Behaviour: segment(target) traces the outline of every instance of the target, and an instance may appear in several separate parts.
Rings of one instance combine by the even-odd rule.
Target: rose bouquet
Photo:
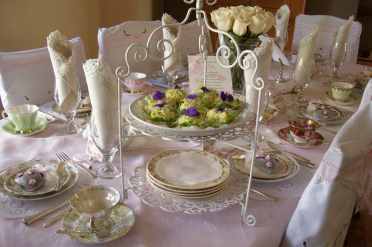
[[[233,6],[231,7],[221,7],[211,12],[211,19],[213,23],[217,28],[219,30],[227,32],[232,36],[237,43],[241,51],[249,49],[252,50],[260,45],[259,35],[266,33],[275,25],[275,16],[270,12],[265,10],[258,6],[250,7],[252,6]],[[235,91],[240,92],[243,90],[243,73],[239,67],[240,66],[235,66],[232,70],[233,87]],[[228,46],[234,54],[236,54],[236,50],[231,40],[225,35],[220,35],[220,42]],[[230,59],[237,59],[233,55]]]

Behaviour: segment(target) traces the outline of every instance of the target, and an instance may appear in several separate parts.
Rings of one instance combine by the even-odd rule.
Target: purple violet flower
[[[194,107],[189,107],[191,108],[186,109],[184,113],[186,115],[190,117],[196,117],[200,115],[199,111]]]
[[[197,95],[195,94],[191,94],[189,95],[185,98],[192,100],[196,99],[197,97]]]
[[[226,93],[223,91],[220,92],[220,97],[222,101],[226,101],[227,97],[227,93]]]
[[[209,92],[210,90],[206,87],[202,87],[201,90],[205,93]]]
[[[154,100],[160,100],[164,98],[165,96],[165,94],[164,93],[160,91],[156,91],[153,95],[154,96],[152,96]]]
[[[234,97],[230,94],[228,95],[226,100],[229,102],[230,102],[234,101]]]
[[[234,99],[234,97],[230,94],[223,91],[221,91],[220,96],[221,100],[224,101],[232,102]]]

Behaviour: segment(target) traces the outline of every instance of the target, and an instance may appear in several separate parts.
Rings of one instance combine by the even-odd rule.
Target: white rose
[[[264,32],[266,27],[265,22],[265,15],[261,14],[257,14],[252,17],[252,21],[249,26],[249,28],[252,33],[257,35],[262,33]]]
[[[243,10],[244,12],[244,6],[242,5],[238,6],[231,6],[230,9],[233,16],[234,17],[235,17],[241,14],[242,12]]]
[[[211,12],[211,19],[214,24],[219,30],[227,32],[231,30],[233,23],[234,20],[233,15],[230,9],[228,8],[222,7],[218,9]]]
[[[263,8],[262,8],[258,6],[257,6],[252,7],[254,8],[256,14],[260,14],[260,13],[264,12]]]
[[[234,34],[239,35],[237,36],[242,36],[246,34],[247,32],[248,27],[250,23],[250,20],[246,18],[242,12],[240,15],[236,17],[234,22],[233,29]]]
[[[251,19],[254,14],[255,16],[255,12],[253,8],[248,6],[249,7],[244,7],[244,8],[241,12],[239,16],[246,22],[251,22]]]
[[[274,15],[270,12],[266,11],[268,12],[265,12],[265,28],[264,33],[267,33],[275,24],[275,19]]]

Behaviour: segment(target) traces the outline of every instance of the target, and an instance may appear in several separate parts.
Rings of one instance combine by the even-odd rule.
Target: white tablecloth
[[[290,180],[274,184],[254,184],[256,188],[280,198],[278,202],[252,200],[249,209],[257,217],[257,226],[249,227],[241,224],[240,215],[240,207],[237,205],[217,213],[211,213],[200,215],[188,215],[167,213],[157,208],[153,208],[145,205],[130,191],[127,204],[135,210],[136,222],[134,227],[127,236],[104,246],[149,246],[153,247],[176,246],[180,247],[199,246],[235,246],[233,247],[248,246],[260,247],[279,246],[290,218],[303,191],[315,172],[302,166],[299,175]],[[19,162],[37,158],[55,158],[55,153],[62,151],[72,155],[85,152],[86,141],[79,135],[65,136],[58,135],[60,127],[57,123],[52,123],[46,131],[33,137],[16,137],[0,131],[0,169],[13,165]],[[58,247],[75,246],[82,246],[81,244],[55,232],[59,225],[45,229],[38,223],[29,227],[22,224],[20,219],[14,220],[0,219],[0,246],[35,247],[54,246]],[[178,148],[187,148],[186,144],[162,141],[157,138],[153,139],[136,138],[132,143],[129,151],[124,155],[130,175],[134,168],[144,164],[149,157],[163,150]],[[298,149],[283,143],[283,148],[307,157],[315,164],[319,163],[328,147],[328,143],[311,150]],[[284,116],[280,116],[269,126],[275,130],[285,126]],[[111,185],[121,190],[120,179],[114,180],[99,180],[95,183]],[[42,206],[49,207],[65,198],[50,200]],[[324,132],[325,138],[331,141],[332,137],[329,132]],[[321,87],[313,87],[321,92]],[[313,95],[319,95],[316,91]]]

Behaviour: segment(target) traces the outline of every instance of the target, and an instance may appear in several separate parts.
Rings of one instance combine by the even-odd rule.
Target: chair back
[[[303,15],[301,14],[296,17],[294,34],[292,46],[292,51],[294,52],[298,51],[300,40],[305,36],[313,30],[314,26],[320,24],[320,28],[317,41],[317,45],[316,52],[322,54],[322,56],[329,57],[333,42],[337,31],[339,27],[347,21],[347,20],[332,16],[318,15]],[[345,62],[350,63],[356,64],[358,57],[359,46],[360,42],[360,38],[362,30],[362,25],[358,22],[354,21],[352,25],[348,41],[348,47]]]
[[[42,48],[13,52],[0,52],[0,97],[4,108],[6,109],[12,106],[28,103],[31,104],[41,105],[54,100],[54,88],[55,80],[49,53],[47,47]],[[81,39],[78,37],[70,40],[73,48],[73,59],[81,86],[83,92],[86,91],[86,85],[82,65],[85,60],[85,52],[83,43]]]
[[[126,67],[125,60],[125,53],[128,47],[133,43],[139,43],[145,46],[148,38],[154,29],[158,28],[161,24],[160,21],[129,21],[112,27],[106,28],[101,28],[98,30],[98,34],[99,56],[115,71],[117,67],[122,66]],[[135,61],[133,51],[129,55],[129,61],[131,72],[138,72],[149,73],[161,70],[161,61],[150,59],[145,60],[147,61],[139,62]],[[162,33],[160,29],[153,35],[153,40],[157,41],[162,39]],[[143,49],[140,50],[136,49],[139,53],[143,55],[145,54]]]
[[[99,56],[109,64],[114,71],[115,71],[118,66],[125,66],[125,52],[132,43],[139,43],[143,45],[146,45],[147,40],[153,30],[161,26],[161,21],[128,21],[121,24],[107,28],[100,28],[98,32]],[[182,30],[181,45],[182,53],[186,55],[197,54],[199,51],[199,37],[201,30],[196,21],[181,26]],[[141,72],[149,74],[161,70],[162,61],[150,59],[142,62],[136,62],[134,59],[134,54],[129,54],[129,62],[132,72]],[[152,39],[151,48],[152,52],[156,50],[156,46],[158,41],[163,39],[163,35],[162,30],[158,30],[154,35]],[[211,44],[210,39],[208,39],[209,43],[208,49],[211,50]],[[159,49],[159,57],[163,56]]]

